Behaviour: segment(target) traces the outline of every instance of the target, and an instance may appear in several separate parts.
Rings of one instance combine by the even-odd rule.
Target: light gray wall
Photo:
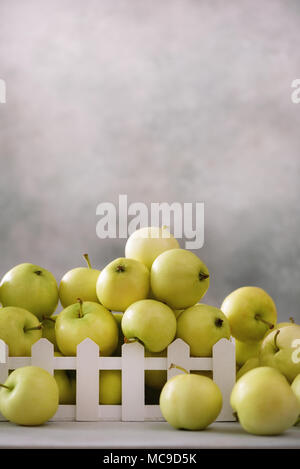
[[[125,240],[99,240],[96,235],[96,205],[102,201],[117,202],[118,194],[128,194],[128,202],[205,202],[205,246],[197,252],[211,270],[212,282],[204,301],[218,306],[230,291],[240,286],[249,284],[262,286],[272,295],[278,307],[280,319],[286,319],[292,314],[300,321],[300,223],[299,206],[300,184],[300,106],[291,103],[291,82],[300,76],[300,2],[296,0],[216,0],[143,0],[0,0],[0,77],[7,82],[7,103],[0,106],[0,218],[0,275],[16,264],[27,261],[42,265],[54,273],[58,281],[65,271],[82,263],[81,254],[88,251],[95,266],[101,267],[124,252]]]

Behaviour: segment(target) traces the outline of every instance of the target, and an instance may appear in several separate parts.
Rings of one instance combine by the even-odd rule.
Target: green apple
[[[184,310],[177,319],[177,326],[176,337],[181,339],[187,343],[190,347],[191,356],[206,357],[212,356],[212,346],[222,338],[230,339],[230,329],[228,320],[221,310],[212,306],[204,304],[197,304]]]
[[[295,424],[300,411],[300,405],[286,378],[275,368],[262,366],[251,370],[244,374],[235,384],[231,393],[230,402],[232,407],[235,412],[240,423],[246,432],[258,435],[275,435],[280,434]]]
[[[41,320],[43,316],[51,316],[57,308],[58,302],[58,289],[56,280],[52,273],[42,267],[28,263],[24,263],[14,267],[8,272],[3,277],[0,284],[0,300],[3,306],[16,306],[26,309],[34,314]]]
[[[40,322],[36,316],[30,312],[22,308],[16,307],[6,307],[4,308],[0,308],[0,337],[8,346],[10,356],[31,356],[31,346],[42,337],[42,327]]]
[[[298,374],[293,381],[291,385],[291,387],[296,396],[298,400],[300,406],[300,374]],[[296,423],[297,424],[299,424],[300,422],[300,411],[299,414],[298,419]]]
[[[258,357],[262,341],[246,342],[240,341],[236,339],[235,341],[236,361],[237,365],[240,367],[245,364],[245,362],[249,359],[254,357]]]
[[[236,380],[237,380],[246,373],[251,370],[260,366],[260,361],[258,356],[256,356],[248,359],[247,360],[238,370],[236,374]]]
[[[76,356],[77,351],[77,347],[84,339],[89,338],[95,342],[99,347],[102,356],[108,356],[112,354],[116,348],[118,343],[118,326],[111,312],[98,303],[92,302],[85,302],[79,301],[78,303],[69,306],[60,312],[56,320],[55,329],[57,344],[60,351],[66,356]]]
[[[125,257],[135,259],[145,264],[150,271],[150,269],[155,259],[162,253],[168,250],[180,247],[179,243],[172,235],[165,226],[163,227],[145,227],[137,230],[131,234],[126,243],[125,250]]]
[[[135,302],[130,306],[129,306],[124,313],[121,323],[122,330],[124,335],[127,340],[137,340],[143,343],[146,349],[151,352],[160,352],[166,348],[174,339],[176,332],[176,318],[172,309],[165,304],[156,300],[146,299]]]
[[[278,369],[291,383],[300,372],[300,360],[298,351],[300,347],[300,325],[290,324],[289,326],[285,326],[275,330],[266,336],[262,343],[259,356],[261,364],[265,366],[271,366]]]
[[[150,388],[160,390],[162,389],[167,380],[167,371],[165,370],[145,370],[145,385]],[[166,357],[167,355],[167,349],[164,349],[163,351],[155,353],[154,352],[150,352],[147,350],[145,350],[145,357]]]
[[[48,372],[42,368],[34,366],[26,366],[18,368],[11,373],[0,389],[0,411],[6,419],[17,424],[29,426],[41,425],[54,416],[58,408],[59,402],[59,393],[57,384],[53,376]]]
[[[76,401],[76,371],[72,370],[66,370],[54,369],[54,377],[56,381],[58,387],[59,393],[59,404],[64,405],[75,405]],[[54,355],[57,357],[61,357],[63,356],[59,351],[55,351]]]
[[[220,389],[212,379],[200,375],[183,373],[175,376],[167,381],[161,392],[160,399],[160,408],[163,416],[168,423],[174,427],[179,429],[196,430],[202,430],[215,421],[221,411],[222,405],[222,395]]]
[[[116,321],[118,328],[118,344],[113,354],[115,356],[121,356],[122,354],[122,346],[124,343],[124,337],[123,332],[121,327],[121,323],[123,315],[123,313],[119,312],[113,312],[113,316]]]
[[[171,249],[160,254],[155,260],[152,265],[151,272],[151,288],[155,298],[166,303],[172,308],[176,310],[180,309],[184,309],[194,305],[204,296],[209,286],[209,273],[205,264],[199,259],[197,255],[190,251],[183,249]]]
[[[77,299],[80,298],[85,301],[99,302],[96,292],[96,285],[100,272],[101,271],[93,268],[92,269],[88,254],[84,254],[88,267],[79,267],[69,270],[62,278],[59,285],[59,295],[60,301],[63,307],[64,308],[72,304],[76,303]]]
[[[150,282],[150,274],[148,268],[142,263],[134,259],[118,258],[108,264],[101,272],[98,278],[96,286],[97,295],[100,303],[112,311],[121,312],[125,311],[128,306],[137,301],[148,297]]]
[[[53,315],[50,317],[44,317],[41,322],[42,326],[42,337],[45,338],[54,345],[54,351],[59,351],[56,339],[55,328],[55,324],[57,317],[57,315]]]
[[[101,370],[99,374],[99,403],[105,405],[117,405],[121,404],[122,400],[122,387],[121,370]]]
[[[262,340],[267,331],[276,325],[277,317],[276,305],[268,293],[261,288],[253,286],[246,286],[237,289],[228,295],[224,300],[220,309],[225,313],[229,321],[232,335],[237,339],[244,342],[251,341],[258,341]]]

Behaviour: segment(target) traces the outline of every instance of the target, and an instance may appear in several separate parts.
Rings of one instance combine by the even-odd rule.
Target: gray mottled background
[[[82,253],[88,251],[95,266],[101,267],[115,257],[123,255],[125,240],[99,240],[96,235],[96,206],[103,201],[117,202],[119,194],[128,194],[128,202],[205,202],[205,245],[198,253],[212,272],[212,283],[204,301],[218,306],[230,291],[242,285],[260,285],[272,295],[278,307],[280,319],[286,319],[292,314],[300,321],[300,221],[299,206],[300,184],[300,106],[291,102],[291,82],[300,76],[300,2],[296,0],[216,0],[143,0],[0,0],[0,77],[7,83],[7,103],[0,106],[0,275],[16,264],[26,261],[38,264],[52,271],[58,280],[69,269],[82,264]]]

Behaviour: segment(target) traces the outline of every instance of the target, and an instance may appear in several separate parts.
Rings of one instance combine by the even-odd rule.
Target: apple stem
[[[1,387],[5,388],[9,390],[10,388],[9,387],[5,385],[0,383],[0,387]]]
[[[79,318],[82,318],[83,316],[82,303],[83,303],[81,298],[77,298],[77,302],[79,303],[79,309],[80,307],[79,314]]]
[[[43,316],[42,319],[42,321],[48,320],[55,323],[56,322],[53,318],[45,316]]]
[[[262,318],[261,317],[259,314],[256,314],[255,317],[255,319],[262,322],[268,326],[270,328],[268,329],[272,329],[274,328],[274,324],[273,324],[266,320]]]
[[[278,329],[275,334],[274,337],[274,345],[277,353],[278,350],[279,352],[279,348],[277,344],[277,337],[280,332],[280,329]]]
[[[293,324],[295,323],[295,321],[293,317],[289,317],[289,321]]]
[[[89,268],[92,268],[91,263],[89,257],[87,253],[86,253],[84,254],[83,255],[83,256],[85,259]]]
[[[38,330],[42,329],[42,324],[38,324],[40,325],[34,327],[28,328],[24,328],[24,332],[26,332],[34,330]]]
[[[36,270],[34,273],[39,276],[42,275],[42,271],[40,270]]]
[[[169,368],[169,369],[176,368],[186,373],[187,374],[189,374],[189,372],[184,368],[173,363],[172,362]]]
[[[134,338],[130,339],[129,339],[125,337],[124,338],[124,343],[126,344],[131,343],[139,341],[138,340]]]
[[[200,271],[199,276],[199,280],[202,281],[207,279],[208,277],[209,279],[209,274],[207,274],[203,272]]]

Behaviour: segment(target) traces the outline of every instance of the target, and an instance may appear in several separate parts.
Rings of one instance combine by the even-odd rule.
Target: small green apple
[[[230,329],[228,320],[221,310],[212,306],[204,304],[197,304],[184,310],[177,319],[177,326],[176,337],[181,339],[187,343],[190,347],[190,351],[191,355],[201,357],[207,357],[212,356],[212,346],[222,338],[230,339]]]
[[[258,356],[257,356],[247,359],[246,361],[238,370],[236,376],[236,380],[237,380],[246,373],[251,370],[260,366],[260,361]]]
[[[233,409],[236,413],[239,421],[246,432],[258,435],[275,435],[280,434],[295,424],[300,411],[300,405],[286,378],[275,368],[262,366],[251,370],[244,374],[235,384],[231,393],[230,402]]]
[[[244,365],[248,359],[255,357],[258,357],[262,341],[246,342],[240,341],[236,339],[235,341],[236,361],[237,365],[240,367]]]
[[[291,387],[297,398],[300,406],[300,374],[298,374],[295,378],[293,382],[292,383]],[[299,410],[299,415],[296,424],[299,424],[300,422],[300,412]]]
[[[57,307],[58,303],[58,289],[56,280],[52,273],[42,267],[28,263],[24,263],[14,267],[8,272],[3,277],[0,284],[0,300],[3,306],[16,306],[26,309],[34,314],[41,320],[43,316],[49,316],[53,314]]]
[[[224,300],[220,309],[225,313],[229,321],[232,335],[237,339],[244,342],[251,341],[258,341],[262,340],[265,334],[270,328],[274,328],[277,318],[276,306],[273,300],[266,291],[258,287],[252,286],[246,286],[237,289],[228,295]]]
[[[172,308],[176,310],[184,309],[194,305],[204,296],[209,286],[209,273],[205,264],[199,259],[197,255],[190,251],[183,249],[171,249],[160,254],[155,260],[152,265],[151,272],[151,288],[154,295],[157,300],[165,302]]]
[[[0,389],[0,411],[6,419],[19,425],[33,426],[40,425],[44,423],[54,416],[58,408],[59,402],[59,393],[57,383],[52,375],[42,368],[34,366],[26,366],[18,368],[11,373]]]
[[[165,304],[156,300],[146,299],[135,302],[130,306],[129,306],[124,313],[121,323],[122,330],[124,335],[127,340],[138,340],[143,343],[146,349],[151,352],[160,352],[166,348],[174,339],[176,332],[176,318],[172,309]]]
[[[16,307],[7,307],[3,308],[0,308],[0,337],[8,346],[10,356],[31,356],[31,346],[42,337],[42,325],[36,316],[32,313],[22,308]]]
[[[70,305],[76,303],[78,297],[85,301],[99,302],[96,292],[96,284],[101,270],[99,270],[92,268],[88,254],[84,254],[88,267],[79,267],[69,270],[62,278],[59,285],[59,296],[61,304],[65,308]]]
[[[117,405],[121,404],[122,400],[122,387],[121,370],[101,370],[99,374],[99,404],[108,405]]]
[[[126,308],[136,301],[147,298],[149,292],[150,282],[150,274],[148,268],[141,262],[134,259],[118,258],[108,264],[101,272],[98,278],[96,286],[96,290],[99,301],[107,308],[113,311],[122,312],[126,310]]]
[[[137,230],[131,234],[126,243],[125,250],[125,257],[135,259],[145,264],[150,271],[150,269],[154,261],[161,253],[171,249],[178,248],[180,247],[179,243],[172,235],[165,226],[163,227],[145,227]]]
[[[150,388],[160,390],[162,389],[167,380],[167,371],[165,370],[145,370],[145,385]],[[150,352],[147,350],[145,350],[145,357],[166,357],[167,355],[167,349],[164,349],[163,351],[155,353],[154,352]]]
[[[54,351],[59,352],[59,351],[56,339],[55,328],[55,324],[57,317],[57,315],[53,315],[50,317],[44,317],[41,322],[42,326],[42,337],[45,338],[54,345]]]
[[[262,343],[259,356],[261,364],[265,366],[271,366],[278,369],[291,383],[300,372],[300,359],[297,355],[297,348],[300,349],[300,325],[292,324],[276,329],[265,337]]]
[[[76,356],[77,350],[77,345],[81,343],[84,339],[89,338],[95,342],[99,347],[102,356],[108,356],[112,354],[116,348],[118,343],[118,326],[111,312],[99,303],[91,302],[82,302],[81,299],[78,303],[69,306],[60,312],[56,320],[55,329],[57,344],[60,351],[66,356]]]
[[[222,395],[220,389],[213,380],[207,377],[195,374],[188,374],[184,373],[175,376],[167,381],[161,392],[160,399],[160,408],[163,416],[168,423],[174,427],[179,429],[196,430],[202,430],[215,421],[221,411],[222,405]]]

